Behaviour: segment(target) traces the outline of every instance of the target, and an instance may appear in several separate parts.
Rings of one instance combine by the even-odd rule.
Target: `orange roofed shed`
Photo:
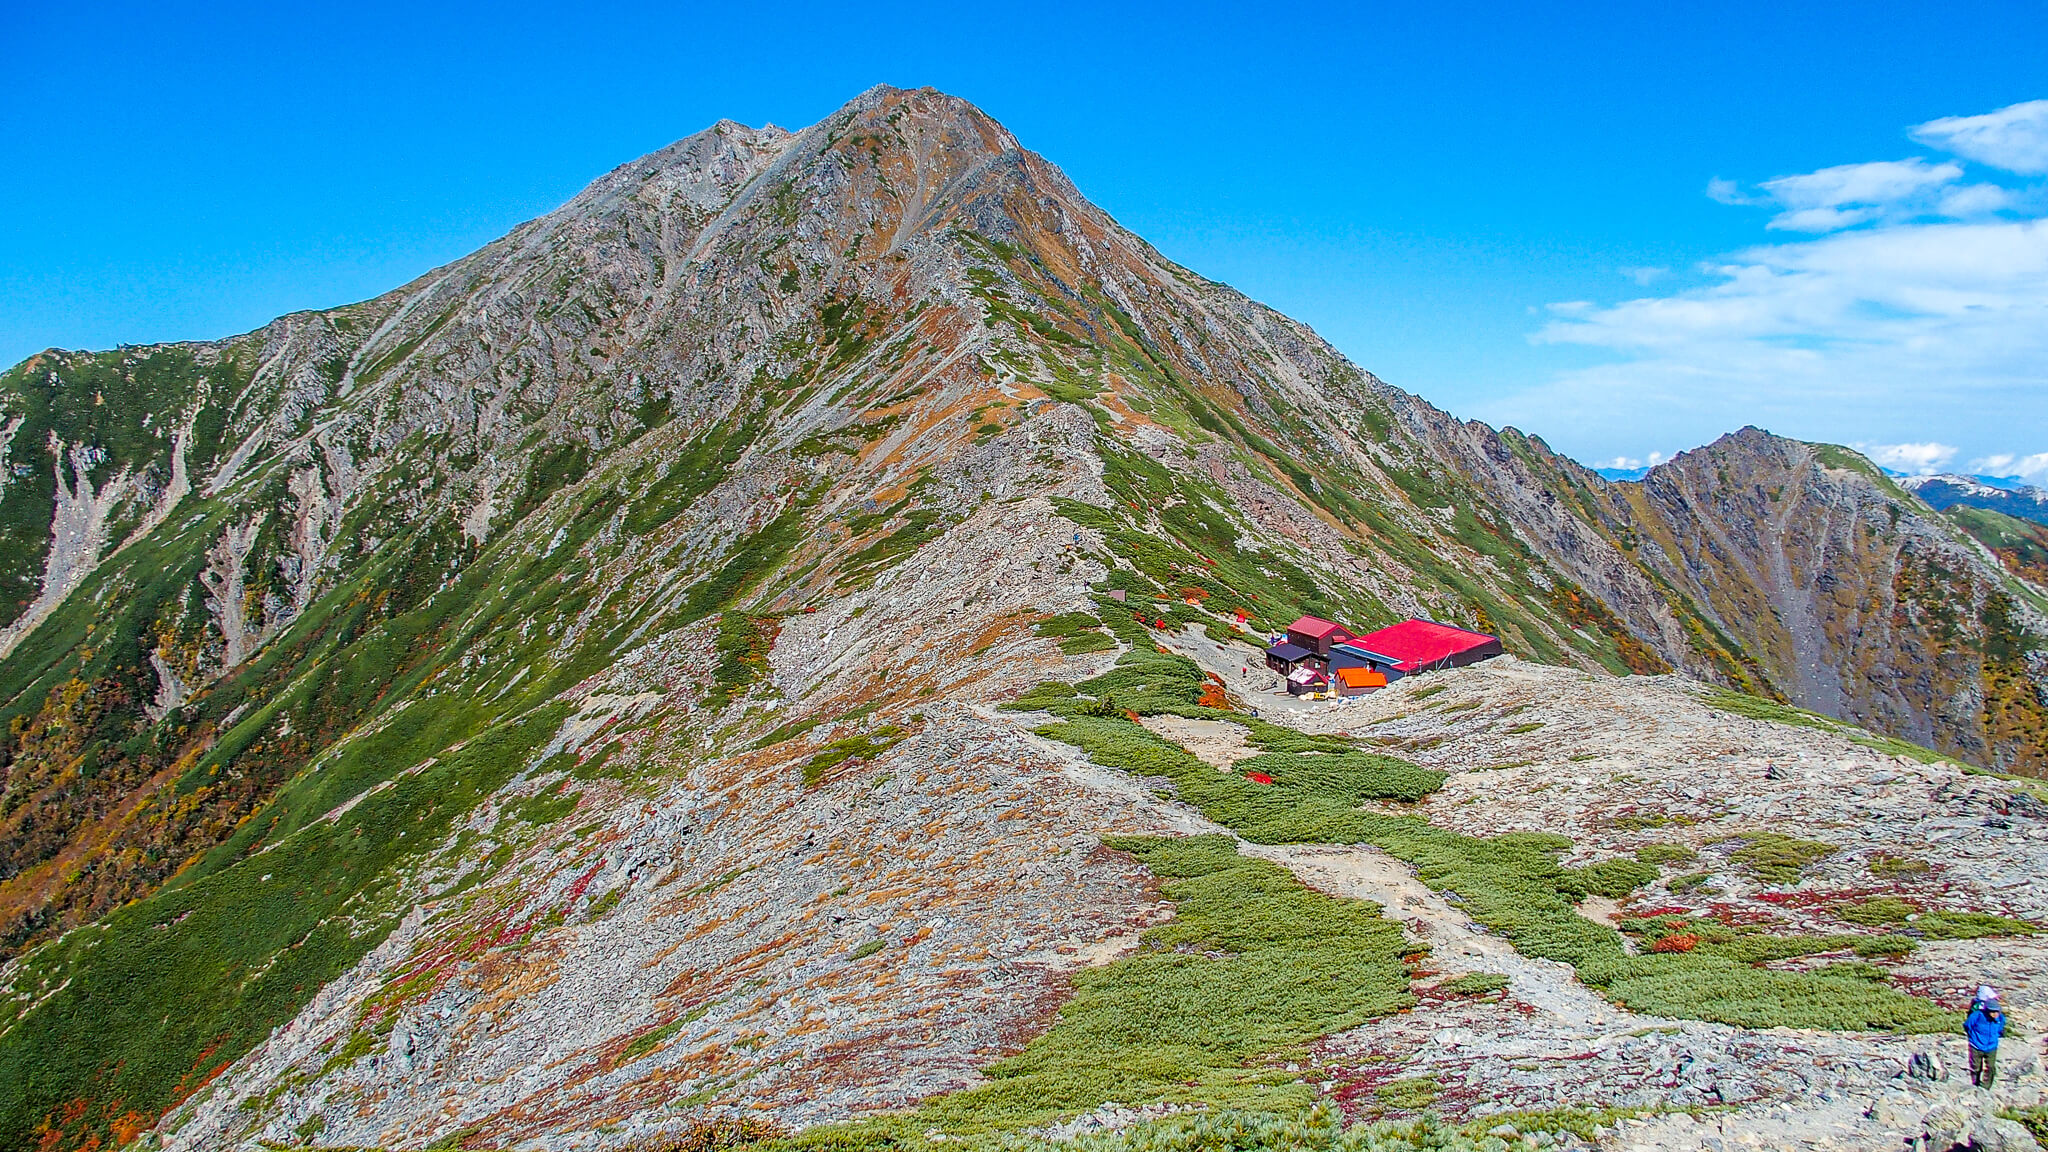
[[[1332,645],[1353,639],[1352,634],[1338,624],[1311,616],[1303,616],[1287,627],[1286,636],[1288,641],[1312,652],[1317,656],[1328,658]]]
[[[1348,667],[1335,670],[1334,675],[1338,695],[1345,697],[1363,695],[1387,685],[1388,679],[1384,673],[1361,667]]]

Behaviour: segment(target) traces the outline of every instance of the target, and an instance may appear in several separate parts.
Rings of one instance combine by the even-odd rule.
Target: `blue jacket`
[[[2005,1022],[2002,1011],[1991,1010],[1980,1003],[1973,1005],[1964,1025],[1969,1044],[1974,1049],[1981,1052],[1994,1052],[1998,1049]]]

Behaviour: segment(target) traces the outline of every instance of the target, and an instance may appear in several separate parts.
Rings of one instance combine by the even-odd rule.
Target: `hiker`
[[[1987,1089],[1992,1088],[1996,1073],[1996,1055],[2005,1025],[2005,1019],[1996,990],[1986,985],[1980,986],[1965,1021],[1964,1028],[1970,1049],[1968,1065],[1972,1085]]]

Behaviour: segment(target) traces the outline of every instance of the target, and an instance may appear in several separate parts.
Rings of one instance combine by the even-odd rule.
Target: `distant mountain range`
[[[1900,478],[1900,484],[1937,510],[1946,510],[1956,505],[1985,509],[2037,524],[2048,525],[2048,490],[2014,482],[2008,479],[1949,474]]]
[[[2015,512],[2003,502],[2007,496],[2017,495],[2021,503],[2035,508],[2048,507],[2048,491],[2027,484],[2022,478],[1960,474],[1916,475],[1886,468],[1883,473],[1919,494],[1939,511],[1955,503],[1964,503],[1979,507],[1991,507],[2025,519],[2033,516]],[[1653,466],[1630,467],[1596,467],[1591,470],[1606,480],[1621,482],[1641,481],[1651,471]]]

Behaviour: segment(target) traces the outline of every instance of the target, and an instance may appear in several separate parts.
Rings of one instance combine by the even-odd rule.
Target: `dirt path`
[[[1323,844],[1262,845],[1238,840],[1239,851],[1284,866],[1306,885],[1333,896],[1367,900],[1380,906],[1389,918],[1404,923],[1411,937],[1431,946],[1431,966],[1448,977],[1485,971],[1509,977],[1513,997],[1571,1028],[1612,1032],[1670,1025],[1670,1021],[1637,1015],[1617,1007],[1583,985],[1567,964],[1523,956],[1506,939],[1493,935],[1419,880],[1405,863],[1372,846]],[[1235,835],[1180,804],[1159,800],[1126,774],[1097,766],[1073,747],[1034,736],[1046,753],[1060,759],[1070,780],[1142,801],[1178,832]],[[1179,742],[1207,762],[1223,767],[1256,752],[1244,740],[1242,726],[1222,722],[1151,716],[1145,726]],[[988,710],[990,718],[1017,716]]]
[[[1437,974],[1414,985],[1423,1004],[1322,1040],[1303,1075],[1345,1106],[1371,1114],[1378,1087],[1395,1080],[1436,1084],[1433,1108],[1454,1120],[1568,1107],[1640,1109],[1644,1117],[1619,1121],[1596,1142],[1603,1150],[1803,1148],[1843,1152],[1904,1147],[1905,1140],[1955,1119],[1967,1127],[1992,1121],[1993,1098],[1968,1087],[1960,1036],[1903,1036],[1782,1029],[1756,1030],[1639,1015],[1618,1007],[1579,981],[1569,965],[1524,956],[1420,881],[1405,863],[1371,846],[1253,844],[1239,840],[1240,852],[1279,864],[1318,892],[1371,901],[1432,950],[1427,965]],[[1093,763],[1076,748],[1032,736],[1072,781],[1135,801],[1172,833],[1231,833],[1185,806],[1156,796],[1139,780]],[[1221,768],[1251,752],[1237,725],[1154,717],[1146,725]],[[2048,1098],[2038,1040],[2008,1044],[1996,1106],[2026,1106]],[[1496,973],[1511,981],[1505,997],[1479,1000],[1430,994],[1434,985],[1467,973]],[[1978,954],[1969,959],[2023,990],[2043,944],[2001,968]],[[1953,1072],[1946,1082],[1909,1081],[1902,1072],[1915,1053],[1931,1053]],[[1028,730],[1034,716],[987,711]],[[1594,920],[1615,909],[1603,901],[1580,910]]]
[[[1390,918],[1405,922],[1411,934],[1431,945],[1430,967],[1449,976],[1488,971],[1509,977],[1512,997],[1541,1011],[1559,1023],[1590,1031],[1617,1032],[1670,1025],[1675,1022],[1637,1015],[1613,1005],[1580,982],[1568,964],[1524,956],[1507,941],[1488,932],[1415,877],[1406,864],[1374,847],[1318,845],[1259,845],[1240,842],[1240,851],[1283,865],[1309,886],[1331,895],[1368,900],[1382,906]]]
[[[1144,717],[1140,722],[1150,731],[1176,743],[1205,762],[1226,771],[1238,761],[1259,754],[1259,750],[1249,743],[1244,726],[1223,721],[1191,719],[1167,715]]]
[[[1645,1108],[1654,1114],[1618,1123],[1598,1144],[1616,1150],[1783,1148],[1854,1150],[1898,1147],[1930,1117],[1945,1116],[1967,1128],[1991,1122],[1991,1100],[1961,1079],[1959,1039],[1773,1029],[1764,1031],[1645,1016],[1619,1008],[1580,982],[1568,965],[1524,956],[1477,924],[1416,878],[1404,863],[1370,846],[1257,845],[1240,842],[1240,851],[1284,865],[1304,883],[1332,895],[1372,900],[1433,948],[1427,965],[1447,978],[1478,971],[1506,975],[1511,982],[1506,998],[1494,1002],[1430,999],[1427,980],[1415,986],[1426,1002],[1413,1011],[1374,1021],[1323,1042],[1321,1073],[1341,1100],[1369,1100],[1380,1083],[1421,1077],[1441,1085],[1436,1107],[1464,1117],[1560,1106]],[[2029,1044],[2007,1054],[2003,1104],[2041,1099],[2041,1067]],[[1915,1051],[1932,1051],[1957,1071],[1945,1084],[1908,1081],[1898,1074]],[[1727,1107],[1740,1110],[1700,1117],[1664,1109]]]

